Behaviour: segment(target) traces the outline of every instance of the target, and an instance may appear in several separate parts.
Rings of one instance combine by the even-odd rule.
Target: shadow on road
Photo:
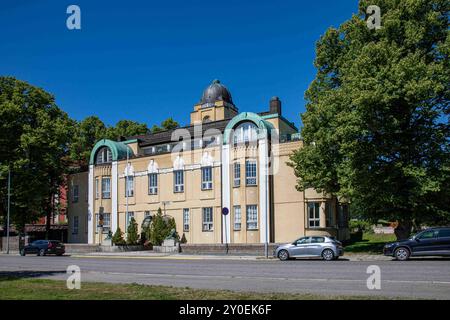
[[[26,278],[36,278],[53,275],[58,274],[66,274],[66,270],[60,270],[62,271],[57,270],[59,271],[0,271],[0,282],[3,281],[8,281],[21,279]]]

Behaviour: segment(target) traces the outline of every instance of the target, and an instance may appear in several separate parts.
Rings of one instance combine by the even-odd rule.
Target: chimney
[[[281,115],[281,102],[279,98],[275,96],[270,99],[270,113],[273,114],[278,113],[276,114]]]

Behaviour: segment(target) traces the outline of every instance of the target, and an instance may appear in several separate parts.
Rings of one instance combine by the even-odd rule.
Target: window
[[[74,216],[73,223],[73,230],[72,234],[78,234],[79,228],[79,218],[78,216]]]
[[[240,166],[241,168],[240,163],[236,162],[234,164],[234,187],[239,187],[240,185],[241,177]]]
[[[127,232],[129,224],[130,224],[132,218],[134,218],[134,212],[128,212],[126,215],[126,221],[125,232]]]
[[[450,229],[441,229],[438,231],[439,237],[440,238],[446,238],[450,237]]]
[[[151,214],[151,212],[149,211],[144,211],[144,218],[146,218],[150,216]]]
[[[212,189],[212,167],[203,167],[201,168],[202,182],[202,190],[208,190]]]
[[[432,231],[426,231],[422,233],[418,236],[418,239],[434,239],[437,235],[437,231],[430,230]]]
[[[103,228],[103,233],[107,233],[110,231],[111,223],[111,214],[109,213],[104,213],[100,214],[98,212],[95,216],[96,234],[100,228]]]
[[[98,176],[95,180],[95,196],[97,200],[100,197],[99,192],[99,180]]]
[[[331,202],[327,202],[325,207],[326,215],[326,226],[329,227],[333,227],[335,226],[334,219],[334,214],[333,205]]]
[[[134,195],[134,176],[126,176],[125,179],[125,193],[126,197],[133,197]]]
[[[72,201],[74,202],[78,202],[79,196],[79,187],[78,185],[74,185],[72,189]]]
[[[254,230],[258,229],[258,219],[257,206],[255,205],[248,205],[246,209],[247,231],[248,230]]]
[[[212,231],[213,229],[213,208],[211,207],[207,207],[209,208],[203,208],[202,211],[202,231]]]
[[[239,206],[235,206],[233,207],[234,211],[234,230],[241,230],[241,207]]]
[[[183,230],[184,232],[188,232],[189,230],[189,224],[190,218],[189,213],[189,209],[183,209]]]
[[[308,220],[308,227],[311,228],[316,228],[320,227],[320,203],[318,202],[311,202],[307,204]]]
[[[148,176],[149,185],[149,189],[148,193],[151,195],[156,195],[158,192],[158,174],[156,173],[150,173]]]
[[[311,243],[321,243],[325,242],[325,238],[323,237],[311,237]]]
[[[103,233],[108,233],[110,231],[111,225],[111,214],[109,213],[103,213]]]
[[[233,138],[234,145],[252,142],[257,140],[257,127],[254,123],[250,122],[246,122],[241,124],[234,129]]]
[[[246,161],[246,185],[251,186],[252,186],[257,184],[257,180],[256,175],[257,177],[256,168],[256,161],[254,160],[250,160]]]
[[[296,242],[297,245],[299,245],[311,243],[311,238],[309,237],[303,237],[299,239]]]
[[[102,147],[97,153],[96,160],[96,164],[100,164],[111,163],[112,161],[112,154],[109,148],[107,147]]]
[[[103,177],[102,180],[102,198],[105,199],[109,199],[111,196],[111,183],[110,177]]]
[[[184,174],[183,170],[177,170],[175,171],[174,172],[174,192],[183,192],[184,190]]]

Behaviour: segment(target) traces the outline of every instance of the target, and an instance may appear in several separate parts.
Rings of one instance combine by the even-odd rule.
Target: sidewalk
[[[267,259],[263,256],[250,255],[210,254],[201,255],[203,254],[164,253],[160,253],[149,251],[131,251],[129,252],[103,252],[81,253],[72,253],[68,252],[65,256],[69,256],[75,258],[101,258],[124,259],[162,259],[185,260],[230,260],[253,261],[277,261],[279,260],[271,256]],[[351,253],[347,253],[338,260],[347,261],[389,261],[393,259],[392,257],[383,256],[383,255]],[[11,250],[9,255],[11,256],[18,255],[20,252]],[[5,251],[0,252],[0,256],[8,256]]]
[[[174,254],[149,252],[150,251],[140,251],[136,252],[100,252],[81,254],[73,254],[72,257],[87,258],[108,258],[139,259],[165,259],[188,260],[230,260],[263,261],[277,261],[279,260],[271,256],[267,259],[263,256],[239,255],[231,255],[219,254],[215,255],[189,254],[178,253]],[[343,261],[387,261],[392,260],[392,257],[387,257],[382,255],[364,254],[347,254],[339,259]]]

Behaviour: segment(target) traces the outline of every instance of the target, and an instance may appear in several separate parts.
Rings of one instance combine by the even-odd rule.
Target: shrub
[[[124,245],[125,243],[124,236],[123,238],[123,233],[119,227],[114,234],[112,238],[112,243],[115,245]]]
[[[187,240],[185,235],[184,232],[181,238],[180,243],[185,244],[187,243]]]
[[[127,244],[130,245],[134,245],[138,244],[139,239],[138,230],[138,226],[134,218],[132,217],[128,226],[127,231]]]
[[[172,229],[176,229],[176,224],[174,218],[170,218],[166,221],[162,214],[161,208],[159,208],[156,215],[153,218],[152,223],[150,229],[150,236],[149,238],[151,243],[158,246],[162,244],[166,237],[169,236]],[[179,241],[179,237],[180,236],[176,235],[176,240]]]
[[[352,219],[349,223],[349,227],[352,232],[364,232],[369,233],[373,232],[372,223],[368,221],[364,220],[360,220]]]

